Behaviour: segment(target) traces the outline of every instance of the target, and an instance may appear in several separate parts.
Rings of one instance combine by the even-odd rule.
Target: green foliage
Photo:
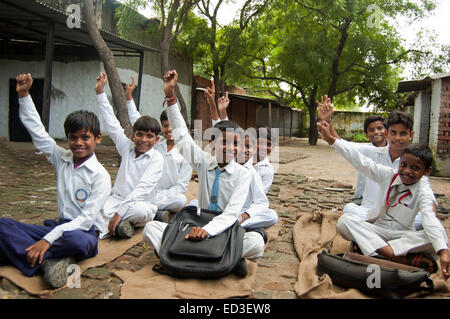
[[[361,143],[365,142],[369,142],[369,140],[365,135],[364,133],[361,133],[357,134],[352,137],[352,141],[355,142],[361,142]]]

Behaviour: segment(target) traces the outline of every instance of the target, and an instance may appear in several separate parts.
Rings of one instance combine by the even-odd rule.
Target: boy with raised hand
[[[160,121],[162,128],[161,132],[163,136],[154,147],[163,156],[164,162],[164,166],[161,178],[158,182],[157,188],[156,203],[158,210],[155,216],[155,220],[169,222],[170,213],[178,213],[186,204],[186,198],[184,194],[187,190],[192,174],[192,168],[181,155],[176,147],[170,124],[167,117],[165,109],[160,116]],[[135,88],[134,76],[132,82],[125,85],[128,112],[130,120],[132,124],[142,116],[137,109],[131,94]]]
[[[241,139],[240,148],[238,152],[237,162],[245,167],[250,171],[252,177],[248,194],[245,202],[241,210],[240,220],[241,226],[248,230],[254,230],[260,228],[266,228],[272,226],[277,222],[278,218],[277,214],[274,210],[269,208],[269,202],[264,191],[264,187],[260,176],[253,166],[253,159],[256,153],[256,131],[253,127],[244,131],[240,127]],[[230,102],[227,94],[218,99],[219,109],[221,116],[226,117],[226,110]],[[216,109],[213,92],[209,91],[207,94],[207,101],[210,107],[210,112],[213,113]],[[221,121],[226,119],[221,118],[214,123],[215,114],[211,114],[213,121],[213,126]],[[268,239],[265,236],[265,241]]]
[[[214,140],[215,156],[203,151],[192,139],[177,104],[174,90],[178,77],[177,72],[173,70],[166,73],[163,78],[164,82],[164,91],[168,105],[167,112],[168,118],[174,134],[176,146],[183,156],[198,174],[199,181],[198,188],[198,204],[200,208],[222,211],[222,213],[214,218],[203,227],[194,227],[184,239],[189,240],[203,240],[207,237],[218,235],[235,223],[239,216],[247,195],[251,178],[249,171],[234,161],[238,151],[239,135],[236,131],[237,125],[231,121],[222,121],[216,125],[217,135]],[[248,232],[244,235],[242,258],[254,259],[262,256],[264,251],[264,241],[262,235],[256,232]],[[167,224],[159,221],[152,221],[147,224],[144,230],[144,240],[151,243],[158,254],[161,244],[163,234]]]
[[[44,220],[44,226],[24,224],[7,218],[0,218],[0,253],[26,276],[33,276],[41,270],[45,281],[53,288],[63,287],[67,281],[67,267],[71,264],[97,255],[98,234],[105,231],[106,223],[101,214],[101,208],[111,190],[110,176],[103,166],[98,162],[94,152],[96,145],[101,142],[100,123],[97,117],[94,113],[86,111],[75,111],[67,116],[64,124],[69,150],[61,148],[49,135],[44,128],[29,92],[33,82],[31,74],[18,74],[16,88],[19,98],[19,117],[31,136],[34,146],[46,155],[47,159],[56,168],[57,201],[59,220]]]
[[[125,134],[104,92],[104,87],[107,82],[107,74],[102,71],[96,81],[95,89],[97,96],[97,102],[106,130],[113,141],[121,158],[121,162],[111,194],[106,201],[103,207],[104,216],[109,219],[108,230],[109,235],[121,238],[131,238],[135,232],[135,227],[141,227],[154,218],[157,211],[156,198],[156,186],[162,175],[164,162],[162,155],[153,148],[159,138],[160,126],[157,120],[148,116],[141,116],[133,125],[131,141]],[[106,234],[100,237],[104,238]]]
[[[380,184],[380,190],[375,205],[369,210],[367,221],[350,214],[343,214],[338,221],[337,227],[339,232],[345,239],[356,242],[364,255],[380,255],[392,261],[424,269],[432,274],[439,269],[435,259],[440,258],[442,276],[445,281],[450,275],[450,256],[448,250],[448,239],[445,230],[434,213],[433,206],[433,193],[428,183],[423,178],[431,173],[432,154],[428,146],[414,144],[404,148],[401,154],[398,169],[378,164],[368,157],[359,152],[352,144],[344,140],[334,137],[330,131],[330,126],[325,120],[317,124],[319,132],[324,140],[332,146],[334,150],[345,158],[356,168]],[[420,211],[423,216],[423,230],[416,231],[414,227],[414,218]]]
[[[387,131],[386,127],[385,120],[382,116],[378,115],[373,115],[366,118],[363,125],[364,131],[366,138],[370,141],[370,145],[374,147],[383,147],[387,146]],[[362,174],[358,173],[357,183],[356,183],[354,195],[352,202],[357,205],[361,205],[362,201],[365,184],[366,177]]]
[[[356,149],[364,155],[369,157],[377,163],[397,169],[400,160],[400,156],[403,151],[411,142],[414,135],[412,118],[409,114],[397,111],[393,111],[389,115],[386,121],[388,146],[375,148],[369,144],[351,143]],[[348,213],[353,214],[363,219],[367,219],[367,212],[375,203],[379,189],[379,185],[369,177],[366,181],[365,188],[363,195],[363,201],[361,206],[350,203],[344,207],[344,214]],[[331,121],[331,117],[334,111],[333,107],[329,98],[325,94],[318,105],[318,115],[319,119],[323,120],[330,124],[330,132],[336,138],[340,138],[334,129]],[[416,229],[422,228],[422,216],[420,212],[416,217],[415,225]],[[429,184],[428,176],[424,176],[424,181]],[[434,198],[434,205],[438,202]]]

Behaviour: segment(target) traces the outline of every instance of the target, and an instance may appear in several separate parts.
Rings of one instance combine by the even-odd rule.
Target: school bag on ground
[[[434,287],[429,273],[422,269],[396,263],[383,259],[350,253],[343,254],[343,256],[330,254],[323,250],[318,256],[317,274],[320,276],[325,273],[329,275],[333,283],[342,287],[349,288],[355,288],[367,294],[383,298],[391,298],[395,299],[402,298],[416,291],[423,290],[433,291]]]
[[[160,264],[156,264],[152,269],[157,272],[177,277],[204,278],[216,278],[221,277],[238,270],[241,259],[245,229],[241,227],[237,220],[233,225],[223,232],[215,236],[210,236],[200,241],[186,240],[185,236],[190,233],[193,227],[202,227],[222,212],[213,211],[204,209],[200,209],[194,206],[187,206],[174,216],[166,228],[163,235],[162,242],[159,253]]]

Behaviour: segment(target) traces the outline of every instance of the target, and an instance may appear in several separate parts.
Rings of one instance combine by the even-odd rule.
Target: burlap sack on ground
[[[299,272],[297,282],[294,289],[299,298],[329,298],[364,299],[372,297],[363,293],[356,289],[351,289],[343,288],[333,284],[329,276],[326,274],[318,276],[316,271],[317,267],[317,254],[324,249],[333,254],[340,254],[349,250],[350,242],[343,239],[337,231],[336,227],[337,221],[341,215],[333,212],[303,213],[298,214],[298,219],[293,230],[294,245],[300,260]],[[435,289],[433,293],[419,291],[407,297],[409,298],[416,298],[422,296],[450,298],[450,284],[440,278],[440,271],[431,276],[434,282]]]
[[[117,240],[109,238],[103,240],[99,240],[98,247],[98,253],[95,257],[86,259],[78,263],[81,273],[90,268],[103,265],[122,255],[125,251],[142,241],[142,236],[143,228],[139,228],[131,239],[123,239]],[[5,277],[19,287],[25,290],[30,294],[40,296],[48,294],[64,288],[64,287],[54,290],[46,284],[41,275],[39,275],[32,277],[26,277],[16,268],[12,266],[4,266],[0,268],[0,277]]]
[[[176,278],[166,275],[162,275],[152,270],[153,265],[159,263],[159,259],[155,256],[148,265],[136,272],[128,271],[114,271],[113,273],[124,282],[121,289],[121,299],[166,299],[181,298],[218,299],[240,297],[246,297],[252,292],[251,288],[256,278],[257,267],[257,263],[252,261],[247,260],[248,274],[244,279],[232,274],[216,279],[194,279]],[[278,235],[281,224],[279,223],[267,229],[268,239],[267,246],[270,241],[275,240]]]

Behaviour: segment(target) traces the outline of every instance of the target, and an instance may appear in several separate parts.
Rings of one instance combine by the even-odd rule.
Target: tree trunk
[[[161,48],[162,52],[161,59],[161,71],[163,77],[165,75],[164,74],[170,70],[169,67],[169,52],[170,44],[166,44],[163,39],[161,43]],[[178,84],[175,88],[175,95],[176,93],[177,102],[180,106],[180,110],[185,122],[188,127],[190,127],[190,123],[188,121],[187,107]]]
[[[98,53],[104,65],[105,71],[107,75],[113,99],[113,105],[116,111],[118,119],[125,133],[130,138],[132,134],[132,128],[126,107],[126,99],[123,87],[120,80],[116,67],[114,57],[112,53],[101,36],[97,23],[92,0],[83,0],[88,31],[94,46]]]
[[[317,145],[318,135],[317,124],[316,113],[317,107],[316,100],[315,98],[317,93],[318,87],[318,85],[314,85],[313,89],[311,91],[310,97],[307,106],[309,113],[309,118],[310,122],[309,131],[308,141],[311,146],[313,146]]]

